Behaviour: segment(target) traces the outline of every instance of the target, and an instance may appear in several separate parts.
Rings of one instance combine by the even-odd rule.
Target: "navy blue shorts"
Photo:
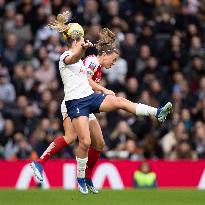
[[[88,96],[83,98],[66,101],[65,102],[67,110],[68,115],[71,119],[76,118],[80,116],[89,116],[89,114],[94,113],[99,113],[99,109],[101,104],[107,95],[106,94],[98,93],[94,93]]]

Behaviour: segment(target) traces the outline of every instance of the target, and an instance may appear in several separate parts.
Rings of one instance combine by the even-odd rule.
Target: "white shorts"
[[[61,111],[63,119],[64,120],[68,117],[67,110],[64,99],[61,104]],[[95,115],[92,113],[93,114],[89,114],[89,121],[94,120],[96,119]]]

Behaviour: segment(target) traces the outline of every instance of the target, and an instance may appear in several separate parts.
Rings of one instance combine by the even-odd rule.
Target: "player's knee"
[[[99,151],[103,151],[104,147],[105,147],[105,143],[104,140],[99,140],[101,141],[97,142],[94,148]]]
[[[123,97],[117,97],[116,102],[117,104],[117,108],[120,109],[125,109],[126,105],[125,101]]]
[[[81,140],[80,139],[79,146],[84,150],[88,150],[91,144],[91,140],[86,138],[85,138]]]
[[[70,139],[66,134],[64,137],[65,142],[68,144],[70,143]]]
[[[64,139],[65,140],[67,144],[71,144],[73,142],[77,139],[77,135],[75,134],[71,135],[69,134],[65,134]]]
[[[97,149],[99,150],[97,151],[103,151],[103,150],[105,146],[105,142],[103,141],[101,141],[98,145]]]

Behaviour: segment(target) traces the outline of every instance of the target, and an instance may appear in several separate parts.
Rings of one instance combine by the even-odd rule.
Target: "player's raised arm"
[[[81,25],[77,23],[70,23],[66,24],[69,19],[70,14],[69,11],[66,11],[66,12],[59,14],[55,20],[49,24],[48,25],[49,28],[58,30],[61,34],[62,33],[64,39],[70,52],[67,56],[63,56],[63,62],[68,65],[69,64],[74,64],[78,62],[82,57],[84,53],[87,48],[93,46],[93,45],[91,42],[87,41],[84,40],[84,31]]]
[[[65,57],[64,59],[64,63],[67,64],[73,64],[79,61],[82,57],[83,56],[86,49],[93,46],[93,44],[89,41],[84,41],[84,38],[79,36],[78,37],[74,39],[76,40],[71,39],[71,37],[66,37],[69,39],[66,41],[71,43],[68,45],[72,50],[72,47],[75,47],[75,49],[73,49],[73,53],[70,55]]]

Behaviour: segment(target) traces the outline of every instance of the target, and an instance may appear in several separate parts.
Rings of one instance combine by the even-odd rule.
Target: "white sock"
[[[137,103],[136,110],[136,115],[145,116],[149,116],[153,115],[156,116],[157,112],[157,108],[152,107],[144,104],[139,103],[138,105]]]
[[[85,174],[86,166],[88,159],[88,157],[83,159],[79,158],[76,157],[77,165],[77,178],[85,178]]]

